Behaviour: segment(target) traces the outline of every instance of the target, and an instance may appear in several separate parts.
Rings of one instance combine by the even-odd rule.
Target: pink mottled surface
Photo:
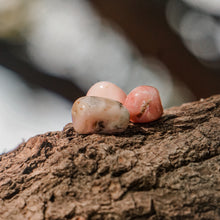
[[[129,93],[124,103],[125,106],[128,110],[130,114],[130,120],[135,123],[145,123],[150,122],[156,120],[162,116],[163,110],[159,93],[157,89],[153,87],[144,85],[135,88]]]

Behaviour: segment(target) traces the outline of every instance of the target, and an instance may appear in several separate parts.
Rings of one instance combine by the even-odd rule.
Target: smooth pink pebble
[[[122,103],[124,103],[127,96],[125,92],[120,88],[116,85],[110,82],[105,81],[101,81],[95,84],[88,90],[87,95],[88,96],[95,96],[112,99],[118,101]]]
[[[123,102],[124,105],[128,110],[130,114],[130,121],[134,122],[135,123],[145,123],[150,122],[156,120],[161,117],[163,113],[163,109],[159,93],[157,89],[151,86],[148,86],[144,85],[135,88],[128,94],[126,99],[124,103]]]

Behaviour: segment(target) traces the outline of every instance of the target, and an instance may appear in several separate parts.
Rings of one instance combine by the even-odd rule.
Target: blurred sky
[[[31,1],[25,0],[0,0],[0,40],[10,42],[23,42],[26,51],[26,55],[31,63],[47,74],[63,77],[73,82],[81,89],[86,92],[93,83],[103,80],[112,82],[124,89],[127,93],[135,87],[143,84],[155,86],[160,92],[164,107],[180,104],[184,102],[193,100],[194,96],[188,87],[182,82],[172,76],[166,66],[154,57],[143,57],[137,49],[125,36],[122,30],[112,25],[100,18],[88,1],[80,0],[69,1],[55,0],[35,0]],[[3,67],[0,62],[0,89],[1,105],[0,130],[2,136],[0,140],[0,154],[11,150],[30,137],[48,131],[61,130],[71,119],[70,111],[72,103],[55,94],[39,87],[34,87],[26,83],[16,74]],[[168,0],[166,6],[166,13],[167,21],[172,29],[182,40],[186,48],[201,62],[205,65],[211,65],[209,61],[217,61],[220,57],[220,29],[219,22],[212,15],[220,16],[220,1],[216,0],[204,0],[190,1]]]

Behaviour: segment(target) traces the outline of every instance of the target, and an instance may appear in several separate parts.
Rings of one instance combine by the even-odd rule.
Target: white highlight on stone
[[[130,116],[128,110],[119,102],[114,100],[101,97],[89,96],[85,96],[80,98],[75,101],[72,107],[72,114],[73,126],[76,132],[80,134],[103,133],[112,133],[123,132],[128,127],[129,121]]]

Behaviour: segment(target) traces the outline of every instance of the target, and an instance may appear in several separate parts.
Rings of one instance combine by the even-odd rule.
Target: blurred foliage
[[[0,38],[3,38],[4,40],[11,41],[22,41],[24,40],[23,35],[29,27],[28,12],[28,8],[30,3],[36,0],[31,1],[25,0],[0,0]]]

